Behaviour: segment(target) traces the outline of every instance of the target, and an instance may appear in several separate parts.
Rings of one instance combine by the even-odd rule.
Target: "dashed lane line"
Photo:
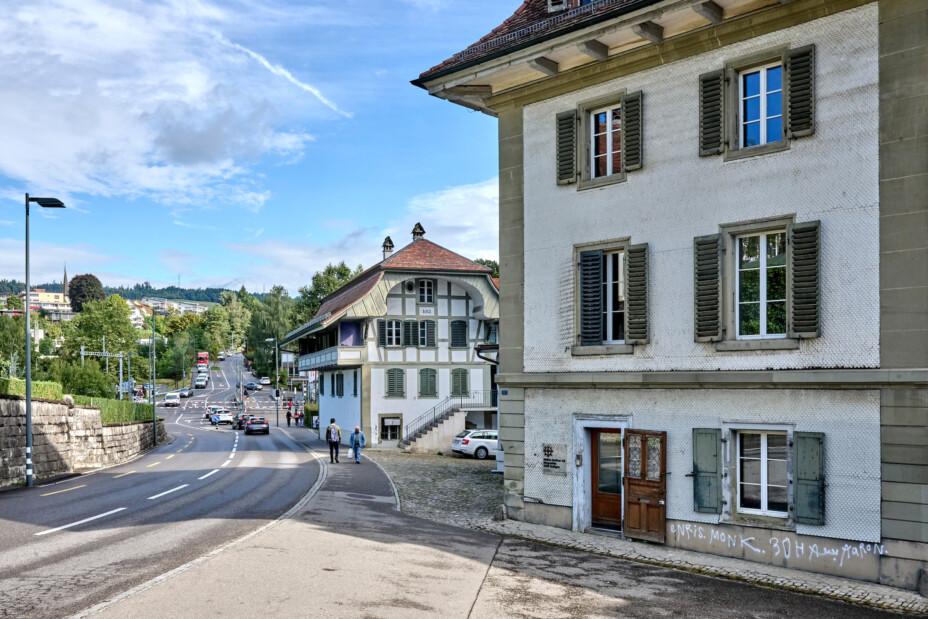
[[[207,478],[216,473],[221,469],[214,469],[214,470],[198,478],[198,480],[202,480]]]
[[[90,517],[76,522],[39,532],[34,534],[36,536],[40,536],[70,528],[76,526],[111,515],[125,510],[127,507],[121,507],[96,516]]]
[[[172,489],[150,497],[148,497],[148,500],[152,500],[157,499],[164,496],[180,490],[189,486],[189,484],[184,484]]]
[[[41,496],[48,496],[62,493],[81,488],[86,487],[86,484],[82,485],[76,486],[61,490],[40,495]]]
[[[115,479],[120,478],[134,473],[137,471],[133,470],[116,476],[112,478]]]
[[[161,463],[161,461],[153,463],[149,465],[148,464],[146,468],[150,468],[154,466],[162,464]]]

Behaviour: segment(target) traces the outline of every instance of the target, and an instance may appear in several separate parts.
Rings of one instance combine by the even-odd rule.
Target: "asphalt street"
[[[275,428],[271,409],[271,435],[244,436],[242,432],[213,427],[204,418],[204,405],[231,401],[236,381],[234,374],[240,355],[222,362],[220,371],[213,370],[208,388],[185,400],[181,409],[158,408],[173,441],[125,465],[77,477],[57,484],[0,493],[0,617],[56,617],[81,610],[186,562],[264,525],[286,511],[308,491],[320,474],[319,466],[309,451]]]

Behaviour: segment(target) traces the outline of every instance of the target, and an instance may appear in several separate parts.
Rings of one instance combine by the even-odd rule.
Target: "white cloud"
[[[257,211],[271,195],[249,171],[255,162],[268,156],[296,162],[313,137],[300,126],[311,119],[346,114],[317,87],[268,59],[268,53],[247,48],[219,34],[225,28],[242,28],[253,14],[261,28],[286,17],[256,3],[238,2],[231,11],[202,0],[7,0],[0,4],[0,74],[0,113],[5,128],[0,146],[0,174],[68,200],[71,193],[99,196],[148,197],[166,203],[195,204],[223,202]]]
[[[32,241],[30,245],[30,274],[31,284],[61,282],[65,262],[80,270],[71,269],[70,276],[80,273],[92,272],[103,279],[98,270],[118,263],[124,258],[120,256],[100,254],[95,248],[83,244],[61,245]],[[0,278],[24,281],[25,271],[24,241],[20,240],[0,238]]]

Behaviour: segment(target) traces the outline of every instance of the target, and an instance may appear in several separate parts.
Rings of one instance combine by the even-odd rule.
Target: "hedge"
[[[32,381],[32,388],[31,393],[32,397],[41,399],[56,400],[60,401],[64,397],[61,383],[41,381]],[[25,380],[13,378],[0,378],[0,395],[26,396],[26,385]]]
[[[101,419],[103,424],[107,424],[138,421],[150,421],[153,417],[153,408],[151,404],[133,402],[128,400],[119,400],[75,395],[73,396],[75,404],[95,407],[101,409]]]

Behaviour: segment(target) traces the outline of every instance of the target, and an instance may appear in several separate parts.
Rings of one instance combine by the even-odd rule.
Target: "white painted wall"
[[[667,518],[705,523],[717,523],[719,515],[693,512],[693,481],[684,476],[692,470],[692,428],[720,428],[729,423],[791,424],[794,431],[825,432],[826,476],[827,477],[825,526],[797,525],[797,533],[876,543],[880,538],[880,399],[878,390],[663,390],[525,389],[525,496],[540,499],[547,504],[573,506],[574,478],[542,474],[541,443],[561,443],[569,445],[571,462],[577,452],[583,452],[583,466],[589,467],[588,448],[574,430],[574,417],[599,414],[618,420],[626,417],[628,429],[667,431]],[[599,428],[610,424],[598,423]]]
[[[525,274],[525,368],[528,372],[746,369],[879,366],[878,121],[878,78],[877,3],[871,4],[528,106],[524,110]],[[822,220],[822,338],[802,342],[799,351],[717,353],[713,344],[693,343],[693,237],[716,233],[720,224],[792,214],[800,221]],[[727,60],[784,45],[796,47],[814,43],[817,47],[816,134],[793,142],[788,151],[726,162],[720,157],[698,157],[698,75],[723,67]],[[633,355],[572,358],[570,348],[574,342],[574,244],[631,236],[632,243],[649,242],[651,344],[636,347]],[[555,115],[589,99],[625,89],[644,91],[644,167],[620,184],[579,192],[575,186],[558,187],[555,180]]]
[[[319,397],[320,409],[320,427],[324,428],[329,425],[331,417],[335,417],[337,423],[342,430],[343,443],[347,444],[349,431],[353,431],[354,426],[361,424],[361,372],[359,368],[359,380],[358,396],[352,396],[353,384],[352,370],[344,371],[344,397],[339,397],[332,395],[330,372],[325,372],[322,376],[325,381],[325,394]]]

